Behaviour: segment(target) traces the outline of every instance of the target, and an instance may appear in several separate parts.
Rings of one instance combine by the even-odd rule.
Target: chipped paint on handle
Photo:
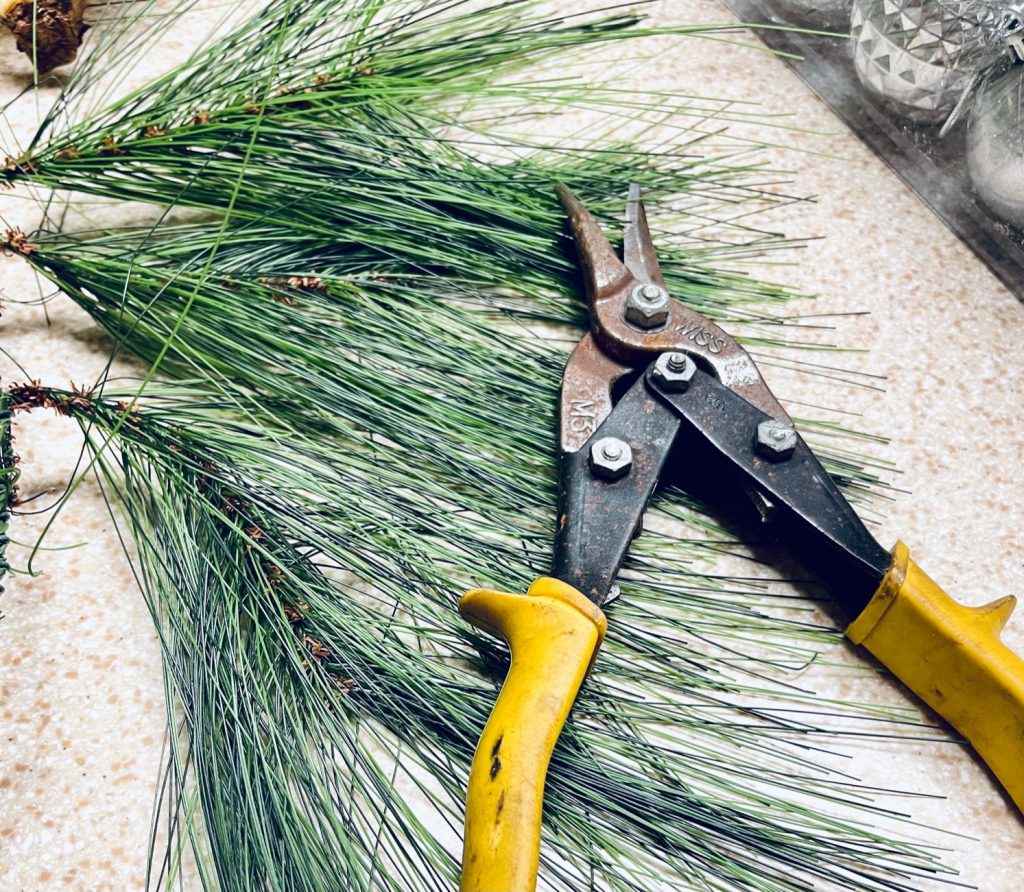
[[[982,607],[967,607],[954,601],[911,560],[907,546],[897,542],[890,569],[870,603],[845,632],[854,643],[861,644],[970,742],[1020,810],[1024,811],[1024,661],[1000,641],[1000,634],[1017,601],[1009,596]]]
[[[469,775],[460,892],[533,892],[537,878],[544,783],[551,754],[581,685],[597,653],[606,631],[606,620],[600,609],[574,588],[558,580],[544,576],[533,583],[525,596],[478,589],[467,593],[460,601],[460,613],[475,626],[505,638],[511,650],[511,667],[477,747]]]

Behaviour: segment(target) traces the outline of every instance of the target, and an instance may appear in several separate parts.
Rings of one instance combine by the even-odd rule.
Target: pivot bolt
[[[592,473],[597,477],[607,480],[616,480],[626,475],[630,470],[633,458],[630,446],[624,441],[614,437],[604,437],[592,444],[590,454],[590,464]]]
[[[684,392],[689,386],[696,372],[696,366],[692,359],[684,353],[680,352],[663,353],[657,358],[651,374],[667,392]]]
[[[776,420],[765,420],[758,425],[755,440],[755,449],[761,455],[771,461],[784,461],[788,459],[794,454],[798,441],[798,435],[792,426]]]
[[[625,305],[625,319],[635,326],[644,329],[651,329],[664,325],[669,318],[670,304],[667,292],[656,284],[648,283],[636,286],[628,296]]]

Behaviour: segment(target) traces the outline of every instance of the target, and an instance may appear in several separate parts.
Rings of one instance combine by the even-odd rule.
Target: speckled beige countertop
[[[776,139],[807,153],[777,152],[774,162],[794,172],[788,192],[817,198],[772,214],[772,227],[794,235],[823,235],[770,276],[822,297],[802,312],[868,314],[836,317],[838,342],[866,352],[843,357],[841,364],[883,377],[875,389],[847,386],[766,366],[766,376],[781,398],[838,406],[856,415],[859,430],[891,436],[891,444],[865,443],[863,449],[899,466],[898,489],[876,533],[885,544],[902,537],[920,564],[960,600],[978,604],[1010,592],[1024,593],[1024,505],[1021,488],[1024,436],[1024,309],[947,229],[777,61],[758,51],[705,41],[662,38],[649,46],[656,58],[633,65],[634,84],[691,94],[757,100],[769,114],[791,113],[787,125],[831,137],[775,132]],[[132,890],[144,887],[149,820],[159,775],[165,718],[159,660],[153,628],[96,486],[86,482],[63,511],[33,565],[40,575],[12,577],[2,601],[0,632],[0,890]],[[1024,823],[972,755],[958,747],[901,743],[846,744],[850,771],[871,785],[916,790],[937,798],[901,799],[896,805],[922,823],[963,835],[920,835],[950,850],[945,861],[961,871],[960,881],[988,892],[1017,892],[1024,887]],[[9,302],[0,321],[0,346],[43,382],[92,381],[107,359],[107,345],[88,318],[65,300],[43,309]],[[16,422],[23,491],[40,510],[59,496],[78,458],[80,440],[71,424],[37,413]],[[811,674],[802,681],[825,694],[909,703],[897,686]],[[664,21],[728,21],[730,14],[712,0],[672,0],[655,6]],[[8,299],[32,300],[39,286],[19,258],[0,259],[0,281]],[[28,69],[7,40],[0,42],[0,101],[24,87]],[[12,193],[0,195],[5,220],[32,229],[35,207]],[[18,543],[33,543],[50,514],[17,517],[11,534]],[[23,135],[31,131],[32,102],[18,106],[9,120]],[[1024,653],[1024,610],[1004,637]],[[183,49],[172,39],[151,60],[155,67]],[[5,383],[24,376],[1,358],[0,375]],[[11,563],[24,567],[27,551],[14,546]]]

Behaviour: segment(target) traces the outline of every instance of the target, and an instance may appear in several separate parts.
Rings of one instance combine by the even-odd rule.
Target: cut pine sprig
[[[343,132],[312,123],[304,130],[286,121],[263,120],[253,149],[244,157],[235,148],[246,144],[253,118],[187,126],[176,132],[117,145],[109,141],[95,152],[66,148],[19,164],[11,175],[24,171],[35,183],[113,198],[194,207],[217,214],[233,196],[233,217],[263,231],[279,231],[308,244],[308,252],[360,253],[367,262],[442,271],[471,281],[496,284],[525,279],[550,288],[553,280],[565,290],[575,271],[569,251],[556,245],[563,224],[551,187],[558,180],[590,196],[597,211],[610,215],[620,208],[625,182],[639,182],[652,205],[661,200],[658,217],[668,229],[661,241],[676,294],[733,316],[739,303],[786,299],[786,289],[751,282],[740,267],[745,255],[775,246],[767,233],[728,225],[729,216],[769,207],[774,201],[754,188],[749,170],[692,158],[705,138],[698,136],[678,155],[651,156],[624,145],[614,151],[581,149],[570,155],[539,153],[514,161],[484,165],[453,144],[431,143],[407,131],[392,133],[385,126],[348,125]]]
[[[432,430],[465,414],[467,424],[508,426],[508,401],[520,406],[542,396],[537,416],[515,434],[518,442],[532,441],[537,459],[547,466],[550,418],[569,341],[560,347],[531,335],[525,326],[537,320],[571,327],[583,320],[579,301],[564,294],[572,287],[564,254],[569,246],[552,223],[551,232],[523,242],[524,277],[490,276],[475,269],[480,245],[471,245],[463,261],[459,232],[446,236],[448,268],[443,275],[412,271],[391,259],[384,261],[365,245],[336,244],[323,232],[316,241],[275,228],[194,224],[73,234],[47,233],[15,238],[27,260],[92,316],[121,348],[151,363],[163,354],[165,367],[181,377],[206,379],[247,399],[309,397],[295,408],[323,426],[351,424],[394,428],[389,437],[415,451],[417,444],[434,449]],[[879,491],[885,486],[877,474],[869,474],[840,443],[821,443],[820,453],[837,478]],[[389,369],[393,417],[382,423],[379,403],[365,370],[379,365]],[[464,396],[485,384],[496,386],[505,398],[468,407]],[[706,290],[727,304],[725,289],[690,285],[689,299],[703,309]],[[679,276],[675,262],[686,255],[670,250],[662,255],[668,278]],[[475,353],[460,366],[451,363],[471,343]],[[422,395],[402,401],[401,392],[422,389]],[[543,208],[537,227],[550,213]],[[516,280],[518,294],[507,287]]]
[[[142,408],[128,409],[132,389],[100,396],[33,386],[14,388],[10,400],[20,411],[45,406],[78,421],[138,546],[141,574],[165,647],[172,716],[186,728],[188,743],[175,750],[176,796],[195,789],[226,889],[278,884],[306,889],[345,887],[420,890],[455,882],[455,854],[415,816],[431,809],[450,826],[458,826],[468,762],[494,690],[471,667],[502,671],[503,651],[462,624],[453,605],[458,586],[484,578],[525,579],[537,571],[520,548],[524,515],[550,524],[553,486],[508,487],[493,479],[486,512],[470,520],[455,508],[474,494],[471,449],[456,448],[458,439],[495,438],[491,432],[451,425],[452,446],[444,456],[378,449],[376,432],[354,430],[343,443],[305,430],[306,419],[287,404],[273,403],[247,417],[195,383],[186,389],[158,387]],[[719,889],[795,889],[794,874],[845,889],[914,889],[942,869],[928,854],[885,838],[873,825],[892,816],[863,799],[855,785],[822,772],[806,752],[832,735],[809,716],[784,715],[788,697],[766,691],[755,660],[747,672],[733,665],[735,640],[727,627],[716,643],[716,602],[737,610],[736,596],[695,575],[701,596],[622,615],[549,774],[546,867],[554,881],[575,889],[592,877],[605,888],[650,889],[649,871]],[[793,624],[747,609],[744,624],[791,656]],[[799,804],[809,792],[846,810],[846,819],[823,818]],[[627,586],[629,603],[643,608],[649,583],[642,569]],[[417,486],[409,487],[408,461],[420,461]],[[482,386],[479,401],[495,399],[499,382]],[[761,710],[744,705],[757,694]]]
[[[369,245],[405,263],[432,268],[449,258],[447,239],[478,246],[475,273],[515,279],[551,262],[550,239],[537,230],[557,231],[560,218],[548,190],[558,175],[575,187],[588,184],[598,210],[617,208],[624,183],[636,178],[652,200],[672,196],[661,218],[676,225],[678,245],[685,250],[687,279],[706,306],[722,289],[763,302],[784,292],[750,284],[739,268],[751,254],[775,247],[778,240],[748,224],[754,212],[792,199],[767,193],[775,184],[752,164],[750,145],[702,129],[709,116],[718,122],[724,104],[656,96],[629,104],[619,88],[609,93],[571,76],[566,51],[645,33],[632,10],[544,18],[530,1],[472,8],[434,3],[339,4],[318,0],[297,11],[279,0],[170,75],[78,123],[53,129],[74,115],[76,82],[28,147],[6,169],[7,178],[121,199],[197,207],[218,213],[230,203],[234,216],[307,234],[311,239],[331,230],[339,240]],[[478,115],[502,117],[550,103],[559,108],[601,107],[614,140],[523,150],[499,123],[467,139],[464,121]],[[675,133],[672,148],[640,154],[630,140],[642,136],[653,120]],[[512,75],[548,64],[556,52],[563,72],[558,79],[510,80]],[[514,163],[481,165],[477,156],[504,148],[520,158]],[[275,53],[280,75],[269,83],[263,62]],[[707,25],[674,30],[704,35]],[[587,172],[582,183],[573,183],[573,169]]]
[[[464,129],[488,109],[500,113],[503,102],[515,117],[544,108],[547,99],[559,105],[603,106],[622,122],[630,114],[658,112],[660,120],[670,120],[683,106],[667,95],[641,100],[628,90],[594,91],[594,62],[582,77],[572,50],[582,47],[612,50],[615,44],[647,35],[722,36],[726,26],[701,24],[664,28],[644,28],[645,0],[559,14],[538,0],[469,3],[464,0],[394,0],[379,2],[308,0],[299,8],[290,0],[271,0],[256,5],[221,39],[198,46],[188,64],[96,112],[76,134],[86,141],[95,124],[124,137],[149,126],[172,127],[189,120],[198,111],[253,110],[254,106],[301,110],[315,106],[339,122],[366,109],[402,111],[431,116],[435,137],[439,118]],[[88,100],[87,94],[104,76],[103,70],[165,30],[168,20],[196,5],[196,0],[184,0],[172,11],[155,9],[154,0],[133,0],[116,29],[110,25],[73,72],[62,101],[43,126],[45,131],[64,116],[69,105]],[[252,53],[270,48],[281,61],[273,84],[266,83],[265,56]],[[739,103],[714,103],[724,122],[739,114]],[[711,106],[706,100],[686,99],[705,108],[704,119]]]

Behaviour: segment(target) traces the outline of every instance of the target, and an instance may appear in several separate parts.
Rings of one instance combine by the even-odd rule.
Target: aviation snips
[[[715,323],[669,297],[637,188],[631,187],[621,261],[589,211],[566,189],[558,189],[575,238],[589,303],[591,328],[572,353],[563,376],[560,409],[560,506],[552,571],[534,582],[525,595],[475,589],[461,598],[460,611],[470,622],[505,638],[511,649],[511,667],[476,750],[468,786],[461,892],[531,892],[536,884],[544,781],[550,756],[582,682],[596,658],[608,624],[601,608],[613,593],[615,578],[659,480],[678,463],[699,457],[702,477],[718,489],[750,500],[777,541],[820,578],[850,621],[845,635],[869,651],[971,742],[1019,808],[1024,809],[1024,661],[1000,642],[1000,632],[1016,603],[1012,596],[975,609],[958,604],[918,568],[901,542],[890,552],[878,544],[798,432],[745,350]]]

